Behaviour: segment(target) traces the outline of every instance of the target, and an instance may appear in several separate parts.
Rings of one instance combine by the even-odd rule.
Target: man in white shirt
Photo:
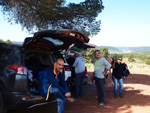
[[[84,58],[78,55],[80,54],[76,53],[74,55],[75,59],[76,58],[74,63],[73,66],[74,68],[75,66],[75,86],[74,95],[77,99],[80,95],[81,98],[83,96],[83,92],[84,80],[85,75],[84,70],[85,72],[85,65]]]

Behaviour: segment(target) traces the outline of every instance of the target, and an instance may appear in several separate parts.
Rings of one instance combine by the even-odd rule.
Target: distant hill
[[[23,42],[11,41],[16,44],[21,45],[23,44]]]
[[[140,52],[150,52],[150,46],[140,47],[118,47],[104,46],[100,46],[96,48],[98,48],[98,49],[102,47],[108,47],[110,53],[127,53]]]
[[[150,47],[131,47],[127,49],[129,50],[133,50],[135,52],[142,52],[140,51],[145,52],[150,51]]]
[[[122,50],[118,48],[109,46],[98,46],[97,48],[99,49],[103,47],[107,47],[110,53],[115,53],[113,52],[118,53],[122,52]]]

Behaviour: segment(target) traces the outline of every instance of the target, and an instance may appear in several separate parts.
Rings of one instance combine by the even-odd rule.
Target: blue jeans
[[[52,95],[55,100],[56,98],[57,104],[57,113],[64,113],[64,110],[66,98],[64,94],[57,88],[55,87],[51,87],[49,91],[51,95]]]
[[[74,91],[74,95],[77,99],[80,95],[81,98],[83,95],[83,89],[84,83],[85,73],[84,72],[82,73],[76,73],[75,78],[75,85],[74,89],[75,87]]]
[[[105,99],[105,79],[100,79],[96,77],[95,78],[95,82],[98,95],[97,101],[100,103],[104,103]]]
[[[114,94],[117,94],[118,82],[119,84],[119,94],[122,94],[123,88],[123,82],[122,78],[120,79],[116,79],[113,75],[114,85]]]

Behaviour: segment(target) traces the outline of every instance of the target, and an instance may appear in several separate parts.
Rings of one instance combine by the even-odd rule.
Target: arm
[[[76,58],[74,63],[73,66],[74,67],[76,67],[78,63],[78,59]]]
[[[103,59],[105,67],[106,65],[105,71],[101,74],[105,75],[107,71],[111,68],[111,64],[104,58]]]
[[[63,73],[60,73],[59,77],[60,75],[60,84],[63,88],[61,89],[63,89],[65,93],[70,93],[69,89],[65,80],[63,76],[64,76]]]
[[[52,87],[56,87],[61,90],[64,95],[66,92],[57,82],[55,78],[55,76],[53,72],[53,70],[51,70],[47,73],[46,74],[50,76],[47,76],[48,81],[49,85],[52,84]],[[63,76],[62,75],[62,77],[63,77]],[[68,91],[69,91],[69,90],[68,89]]]

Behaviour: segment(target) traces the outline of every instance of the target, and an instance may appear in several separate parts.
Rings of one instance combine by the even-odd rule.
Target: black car
[[[42,31],[36,32],[33,37],[29,37],[24,39],[23,45],[10,44],[6,43],[0,43],[0,113],[2,113],[8,109],[16,108],[18,107],[22,107],[22,106],[27,108],[31,107],[45,103],[47,103],[50,101],[45,101],[39,94],[38,90],[38,86],[39,72],[43,70],[54,63],[61,52],[65,53],[72,44],[83,48],[84,44],[89,42],[89,38],[85,35],[77,31],[71,30],[44,30]]]

